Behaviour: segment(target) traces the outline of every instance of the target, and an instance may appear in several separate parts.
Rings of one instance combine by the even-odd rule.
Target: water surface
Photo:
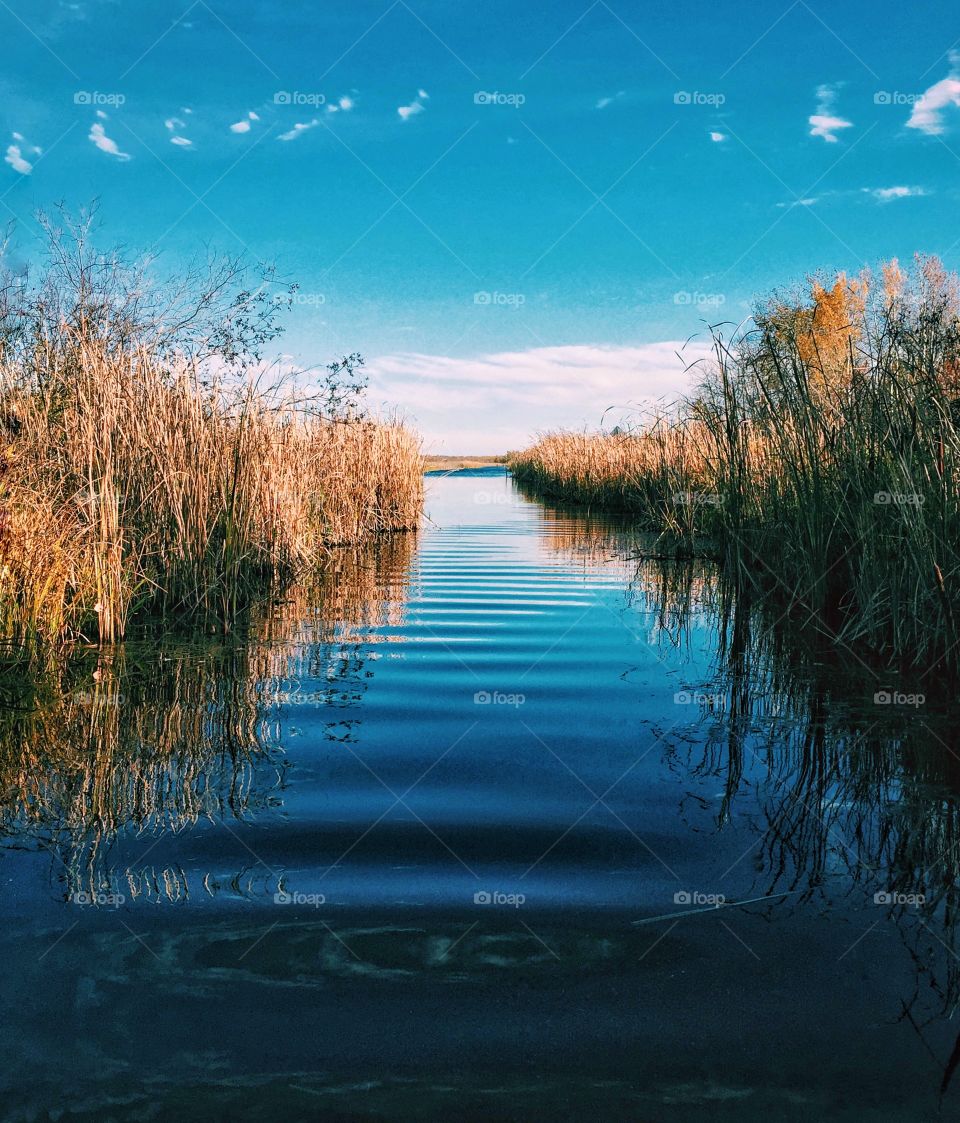
[[[955,1116],[957,811],[952,713],[931,683],[912,684],[924,703],[874,701],[877,683],[847,660],[790,659],[762,629],[754,607],[730,603],[710,565],[631,557],[651,547],[616,520],[544,509],[498,468],[431,478],[425,530],[371,550],[340,554],[326,574],[252,617],[243,635],[215,642],[173,638],[91,658],[44,695],[10,699],[0,730],[4,1119],[123,1119],[923,1119]]]

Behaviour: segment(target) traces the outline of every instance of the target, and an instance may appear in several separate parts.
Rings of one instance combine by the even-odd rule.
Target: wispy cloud
[[[838,116],[833,111],[834,104],[836,97],[836,87],[828,84],[822,84],[816,90],[817,104],[816,112],[809,117],[810,135],[814,137],[819,137],[830,143],[836,143],[838,139],[837,132],[852,126],[852,122]]]
[[[943,119],[943,112],[948,106],[960,107],[960,77],[957,70],[960,65],[960,55],[952,52],[950,56],[951,69],[949,75],[926,90],[914,104],[907,126],[929,135],[939,135],[946,131]]]
[[[99,122],[95,122],[91,127],[88,139],[101,151],[122,161],[127,161],[131,159],[129,154],[121,151],[115,141],[106,134],[104,126]]]
[[[709,135],[712,142],[717,143],[723,143],[728,139],[728,135],[718,131],[711,131]]]
[[[625,91],[620,90],[614,95],[601,97],[595,104],[595,109],[601,110],[607,107],[625,95]]]
[[[862,191],[869,194],[879,202],[887,202],[899,199],[927,196],[929,193],[924,187],[899,185],[885,188],[863,188]]]
[[[278,140],[286,142],[292,141],[298,138],[305,132],[317,127],[321,123],[319,119],[315,118],[307,122],[301,123],[297,123],[288,131],[279,135]]]
[[[230,125],[230,131],[239,134],[248,133],[251,129],[252,122],[257,122],[260,118],[256,112],[250,111],[246,117]]]
[[[422,112],[425,107],[423,103],[430,98],[425,90],[421,88],[418,92],[417,96],[410,104],[399,106],[397,112],[401,119],[405,121]]]

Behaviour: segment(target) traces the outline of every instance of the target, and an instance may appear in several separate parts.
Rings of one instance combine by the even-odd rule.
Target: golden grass
[[[738,583],[781,598],[824,634],[847,646],[857,644],[888,661],[960,663],[958,620],[960,609],[960,389],[960,313],[956,282],[930,260],[919,260],[912,280],[887,266],[883,291],[871,293],[868,278],[861,278],[847,300],[844,278],[831,289],[815,285],[813,306],[791,307],[778,300],[757,311],[754,330],[731,342],[715,338],[715,361],[703,371],[698,391],[674,412],[655,417],[626,434],[552,433],[510,460],[516,478],[552,498],[629,511],[644,526],[661,532],[676,552],[704,550],[721,558]]]
[[[380,534],[412,530],[419,523],[423,486],[419,438],[401,423],[364,417],[351,402],[344,408],[336,363],[319,397],[298,388],[295,378],[271,378],[256,361],[256,345],[272,335],[258,320],[261,297],[241,292],[199,343],[183,329],[171,336],[164,324],[176,315],[192,326],[200,313],[163,308],[148,315],[141,308],[143,284],[100,259],[74,258],[56,235],[53,240],[54,262],[36,290],[0,290],[0,640],[12,654],[48,650],[77,640],[111,644],[129,634],[132,623],[154,616],[183,617],[213,627],[229,627],[244,605],[318,565],[333,547],[360,543]],[[215,299],[207,291],[196,299],[207,310]]]

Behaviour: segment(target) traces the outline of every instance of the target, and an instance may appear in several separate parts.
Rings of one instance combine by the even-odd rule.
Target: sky
[[[431,452],[486,454],[521,447],[547,428],[608,425],[625,411],[684,393],[709,346],[710,325],[742,323],[759,297],[818,272],[851,274],[887,259],[936,252],[954,269],[960,255],[960,11],[951,3],[718,0],[685,5],[619,0],[459,3],[448,0],[283,0],[154,0],[0,0],[0,220],[15,227],[8,254],[27,261],[39,245],[36,212],[62,202],[75,211],[98,200],[102,241],[156,254],[169,273],[207,247],[268,264],[299,286],[281,345],[285,361],[308,368],[356,350],[366,357],[372,406],[399,412],[420,429]]]

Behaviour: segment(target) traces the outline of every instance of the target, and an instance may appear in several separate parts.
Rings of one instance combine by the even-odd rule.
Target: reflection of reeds
[[[366,632],[397,622],[413,541],[404,537],[338,554],[336,565],[288,591],[283,601],[252,611],[240,635],[216,642],[131,642],[100,655],[95,671],[62,671],[56,682],[45,682],[32,703],[0,711],[0,829],[6,836],[31,837],[57,854],[65,867],[70,891],[98,892],[104,889],[109,848],[121,832],[159,833],[184,830],[203,820],[240,819],[276,801],[284,778],[277,715],[279,705],[301,696],[303,677],[321,679],[316,701],[350,704],[362,688]],[[124,894],[179,898],[189,892],[183,871],[145,868],[123,873]]]
[[[709,697],[697,719],[706,736],[693,742],[685,729],[668,751],[668,763],[688,777],[719,778],[724,789],[714,816],[719,830],[736,817],[756,821],[761,835],[748,855],[757,880],[743,896],[764,897],[789,890],[790,896],[770,908],[787,908],[803,898],[845,896],[857,888],[871,901],[876,892],[890,895],[890,905],[877,904],[877,918],[890,911],[916,972],[916,990],[905,996],[901,1015],[922,1033],[927,1024],[960,1010],[960,891],[960,761],[954,752],[956,713],[943,714],[952,701],[948,687],[935,699],[933,681],[925,679],[930,694],[923,714],[873,704],[874,693],[890,681],[855,659],[841,657],[826,637],[811,646],[810,635],[714,563],[650,557],[643,549],[627,597],[649,620],[648,641],[689,651],[694,625],[712,634],[716,661],[709,675]],[[586,558],[599,567],[614,553],[634,552],[639,539],[619,520],[545,509],[542,545],[572,560]],[[960,1047],[946,1067],[944,1087],[960,1062]],[[922,908],[910,905],[911,895],[923,897]]]

